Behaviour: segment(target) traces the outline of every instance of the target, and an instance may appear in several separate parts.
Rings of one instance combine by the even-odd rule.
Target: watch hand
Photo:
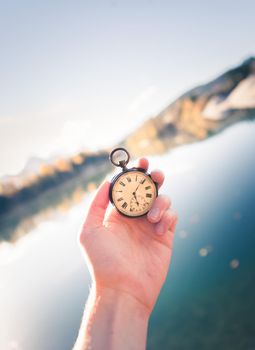
[[[137,190],[141,183],[139,183],[135,191],[134,192],[135,194]]]
[[[139,207],[139,203],[137,199],[136,194],[135,192],[131,193],[133,194],[136,201],[136,203]]]

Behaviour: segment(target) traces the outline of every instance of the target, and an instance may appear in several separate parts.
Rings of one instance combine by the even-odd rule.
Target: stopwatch
[[[129,152],[124,148],[120,147],[114,149],[110,154],[109,158],[114,166],[123,168],[121,172],[112,178],[109,190],[109,197],[111,202],[117,210],[121,214],[132,218],[144,216],[149,211],[158,195],[158,184],[154,182],[150,174],[148,173],[142,168],[137,167],[127,168],[130,157]]]

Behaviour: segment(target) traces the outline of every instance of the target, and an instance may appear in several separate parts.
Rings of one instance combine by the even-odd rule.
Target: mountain
[[[215,79],[208,83],[197,87],[185,93],[168,106],[156,116],[148,120],[143,124],[134,132],[124,139],[121,144],[129,149],[132,155],[138,156],[146,154],[157,154],[181,144],[204,139],[220,131],[230,125],[241,120],[249,119],[255,115],[255,58],[251,57],[238,66],[229,70]]]
[[[209,83],[199,86],[185,93],[169,105],[155,117],[149,119],[136,130],[131,133],[119,144],[114,146],[123,146],[127,148],[132,156],[136,156],[162,153],[169,149],[179,145],[204,139],[219,132],[228,126],[242,120],[250,119],[255,117],[255,58],[251,57],[238,66],[229,70]],[[51,160],[50,162],[44,162],[40,159],[33,159],[20,176],[6,178],[0,182],[0,217],[3,221],[3,216],[7,219],[6,212],[10,213],[17,208],[20,213],[20,218],[24,217],[24,204],[29,203],[34,212],[37,208],[46,207],[49,200],[43,200],[44,196],[51,196],[55,201],[62,200],[79,186],[110,169],[108,157],[109,149],[94,153],[82,152],[71,157]],[[7,220],[18,221],[10,216]]]

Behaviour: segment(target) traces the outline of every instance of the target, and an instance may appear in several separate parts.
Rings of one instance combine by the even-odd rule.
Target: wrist
[[[76,345],[75,349],[90,349],[131,350],[142,350],[146,348],[146,344],[148,324],[150,313],[146,307],[132,296],[127,293],[108,287],[102,287],[94,282],[86,306],[83,322]]]
[[[111,287],[107,286],[103,286],[98,283],[94,283],[92,289],[94,295],[94,299],[95,303],[99,303],[108,307],[109,308],[113,307],[116,312],[124,313],[128,317],[129,313],[132,317],[132,318],[136,317],[147,322],[148,322],[151,312],[151,310],[141,301],[137,298],[131,294],[125,291]]]

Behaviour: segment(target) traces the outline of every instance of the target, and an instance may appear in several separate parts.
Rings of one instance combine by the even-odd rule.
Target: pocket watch
[[[152,206],[158,194],[158,184],[152,180],[151,175],[146,172],[143,168],[133,167],[128,169],[127,167],[130,157],[128,151],[124,148],[115,148],[110,154],[109,158],[114,166],[123,168],[121,172],[112,178],[109,191],[109,197],[111,202],[115,207],[119,213],[132,218],[136,217],[140,217],[146,214]]]

